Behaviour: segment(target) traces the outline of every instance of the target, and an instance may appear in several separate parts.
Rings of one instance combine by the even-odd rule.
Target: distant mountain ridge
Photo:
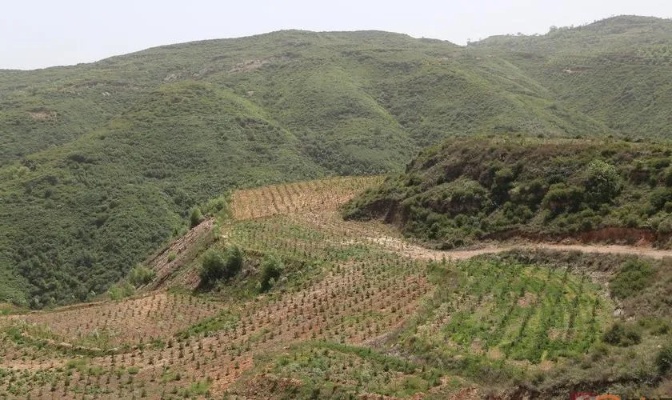
[[[668,138],[672,100],[671,21],[621,16],[574,29],[557,29],[546,35],[494,37],[463,47],[447,42],[376,31],[322,33],[285,31],[238,39],[212,40],[159,47],[90,64],[30,71],[0,71],[0,299],[39,307],[87,299],[100,293],[163,242],[183,230],[192,208],[233,188],[335,175],[375,174],[399,171],[420,149],[452,137],[488,134],[550,137],[609,136],[635,138]]]

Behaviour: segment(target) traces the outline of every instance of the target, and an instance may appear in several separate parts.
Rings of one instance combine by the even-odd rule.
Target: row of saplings
[[[227,248],[223,251],[216,249],[211,249],[206,252],[203,258],[200,273],[200,277],[201,281],[199,287],[202,289],[211,289],[217,286],[218,283],[227,281],[233,278],[243,269],[244,261],[244,256],[242,251],[238,246],[232,245]],[[261,276],[256,288],[261,292],[265,292],[271,289],[280,277],[284,269],[284,265],[280,259],[272,255],[268,255],[261,261]]]

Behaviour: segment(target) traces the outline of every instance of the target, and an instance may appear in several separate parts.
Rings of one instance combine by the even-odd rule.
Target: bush
[[[651,193],[649,203],[650,201],[650,206],[653,212],[652,213],[658,212],[664,208],[666,203],[672,200],[672,189],[666,188],[657,188]]]
[[[147,284],[153,280],[156,275],[155,271],[149,268],[142,265],[139,265],[132,269],[129,275],[129,280],[132,285],[136,287],[136,288]]]
[[[559,183],[551,186],[542,201],[542,207],[551,211],[555,215],[565,212],[575,212],[579,210],[584,196],[584,191],[582,188],[574,186],[569,186],[563,183]]]
[[[190,218],[190,227],[193,228],[201,223],[204,219],[200,209],[195,207],[192,211]]]
[[[603,334],[602,338],[603,342],[616,346],[625,347],[641,343],[641,334],[635,326],[623,324],[616,322],[609,330]]]
[[[647,262],[638,259],[634,259],[625,262],[616,276],[610,281],[610,287],[612,296],[622,299],[627,298],[639,292],[649,286],[652,282],[654,274],[653,268]]]
[[[224,279],[228,279],[236,275],[242,269],[243,261],[242,251],[236,246],[230,246],[225,253],[212,249],[207,251],[203,258],[201,272],[200,270],[201,285],[206,286],[210,286],[217,281]]]
[[[207,215],[214,215],[222,211],[227,209],[227,203],[225,198],[220,196],[216,198],[209,200],[203,208],[201,212]]]
[[[656,358],[656,364],[658,371],[660,375],[665,375],[671,371],[672,371],[672,344],[667,344],[660,350]]]
[[[132,285],[128,282],[124,282],[111,286],[108,291],[108,294],[112,300],[120,300],[124,298],[129,297],[133,295],[135,291]]]
[[[271,289],[273,285],[281,275],[284,268],[283,262],[274,256],[267,256],[262,262],[261,266],[262,274],[260,284],[260,291],[265,292]]]
[[[600,160],[594,160],[588,165],[584,174],[583,182],[585,190],[585,199],[592,207],[596,207],[601,204],[611,202],[620,192],[622,188],[622,181],[618,172],[614,166]]]

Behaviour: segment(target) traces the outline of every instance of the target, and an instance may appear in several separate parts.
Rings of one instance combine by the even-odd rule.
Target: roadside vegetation
[[[443,248],[459,247],[485,239],[531,238],[537,240],[556,240],[566,238],[589,241],[635,243],[639,241],[666,247],[672,232],[672,168],[671,163],[672,146],[667,144],[635,143],[615,140],[561,139],[551,140],[517,137],[492,137],[452,139],[426,150],[409,164],[405,172],[388,178],[380,187],[366,192],[344,207],[344,217],[351,219],[381,219],[400,227],[405,234],[425,240]]]

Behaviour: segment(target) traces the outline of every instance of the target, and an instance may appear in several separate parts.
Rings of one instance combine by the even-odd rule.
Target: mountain
[[[485,134],[515,134],[550,137],[589,136],[665,137],[666,104],[670,104],[665,51],[670,21],[622,17],[574,29],[560,29],[544,36],[492,38],[463,48],[450,43],[376,31],[324,33],[285,31],[239,39],[205,41],[161,47],[89,64],[32,71],[0,71],[0,300],[38,307],[90,299],[103,292],[159,246],[185,231],[192,209],[235,188],[335,175],[398,173],[417,151],[451,137]],[[585,44],[589,37],[604,38]]]
[[[504,59],[522,70],[524,74],[538,82],[553,93],[559,104],[571,108],[585,116],[601,121],[610,129],[621,134],[633,137],[647,136],[669,138],[671,133],[669,110],[672,97],[672,24],[669,20],[649,17],[621,16],[596,22],[582,27],[553,29],[545,36],[496,36],[473,44],[470,48]]]

